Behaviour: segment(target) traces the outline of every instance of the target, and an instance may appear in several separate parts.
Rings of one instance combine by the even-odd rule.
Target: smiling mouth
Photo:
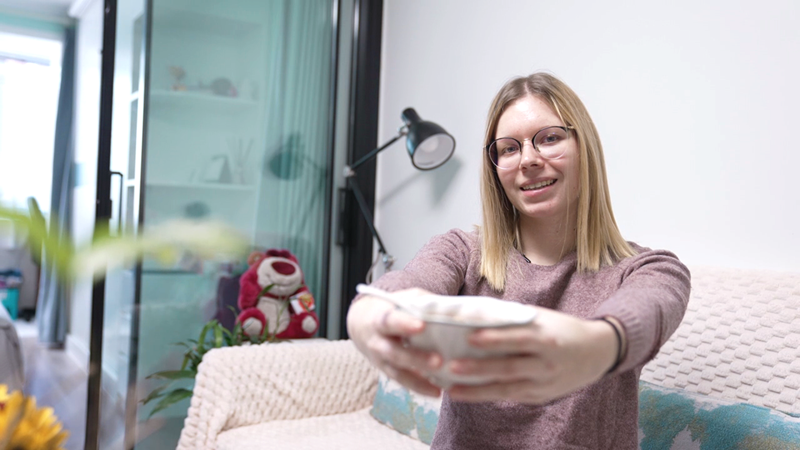
[[[555,183],[557,181],[555,180],[547,180],[549,181],[544,181],[530,185],[524,186],[521,189],[524,191],[538,190],[551,185]]]

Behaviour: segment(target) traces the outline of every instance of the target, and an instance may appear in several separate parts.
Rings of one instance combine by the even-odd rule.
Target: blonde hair
[[[635,250],[623,239],[613,215],[601,142],[593,122],[581,100],[568,86],[554,76],[544,73],[535,73],[526,77],[518,77],[505,84],[496,95],[490,107],[484,142],[485,149],[495,138],[499,120],[508,105],[519,99],[529,96],[535,96],[551,106],[566,126],[571,127],[578,144],[579,172],[580,182],[578,198],[577,227],[577,267],[580,272],[594,272],[623,258],[636,254]],[[483,151],[481,189],[483,220],[480,232],[481,242],[481,273],[493,288],[500,291],[505,288],[509,249],[521,247],[517,237],[518,218],[514,207],[508,199],[500,182],[488,151]]]

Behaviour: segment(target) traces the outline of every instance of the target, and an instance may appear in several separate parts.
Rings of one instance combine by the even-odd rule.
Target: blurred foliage
[[[58,274],[66,279],[89,275],[95,279],[103,278],[107,270],[129,265],[146,257],[151,257],[166,265],[175,264],[187,255],[204,260],[241,258],[246,252],[248,244],[238,231],[223,223],[211,221],[175,220],[147,228],[145,232],[137,235],[113,235],[107,225],[96,227],[93,240],[85,245],[76,245],[69,236],[49,230],[44,220],[35,220],[42,215],[38,210],[28,212],[0,205],[0,217],[13,222],[15,233],[25,232],[33,252],[40,247],[44,251],[44,262],[52,265]],[[51,223],[58,220],[54,217],[50,217]]]

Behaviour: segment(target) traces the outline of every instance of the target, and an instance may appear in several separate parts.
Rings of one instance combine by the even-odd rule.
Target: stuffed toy
[[[271,249],[264,252],[253,252],[248,259],[249,269],[241,276],[238,303],[241,312],[238,319],[245,334],[254,337],[261,336],[266,325],[270,334],[281,339],[308,338],[313,336],[320,325],[315,311],[314,299],[304,282],[304,276],[297,259],[290,251],[281,249]],[[264,289],[271,285],[271,289]]]

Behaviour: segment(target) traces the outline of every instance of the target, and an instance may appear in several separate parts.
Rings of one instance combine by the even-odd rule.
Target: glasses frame
[[[536,138],[543,131],[554,128],[558,128],[567,133],[568,139],[571,135],[570,131],[576,129],[572,126],[547,126],[537,131],[532,138],[522,140],[524,141],[529,140],[533,148],[534,148],[541,158],[548,160],[554,160],[563,157],[566,151],[559,156],[550,158],[544,156],[535,144]],[[494,140],[488,145],[484,149],[488,154],[490,160],[497,169],[510,170],[514,167],[505,168],[498,165],[492,157],[491,150],[493,145],[498,141],[504,139],[511,139],[519,144],[520,152],[520,159],[522,154],[523,143],[512,137],[501,137]]]

